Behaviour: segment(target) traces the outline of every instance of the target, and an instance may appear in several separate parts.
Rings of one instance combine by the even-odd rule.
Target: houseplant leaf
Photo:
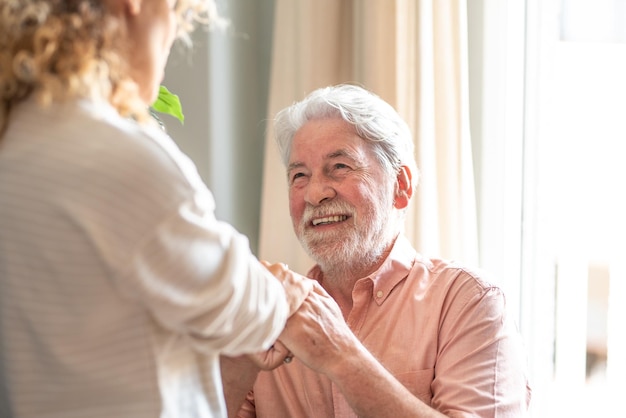
[[[182,106],[180,100],[178,96],[170,92],[165,86],[161,85],[159,89],[159,93],[157,98],[155,102],[153,103],[152,108],[157,111],[161,113],[168,114],[178,119],[182,123],[184,123],[184,115],[182,111]]]

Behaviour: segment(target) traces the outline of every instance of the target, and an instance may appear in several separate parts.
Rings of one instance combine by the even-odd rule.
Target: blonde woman
[[[147,110],[156,97],[170,49],[176,38],[185,40],[198,23],[209,24],[216,18],[214,4],[208,0],[0,0],[0,417],[205,417],[226,415],[219,363],[220,354],[234,356],[265,351],[266,366],[279,365],[289,354],[276,340],[288,319],[309,292],[305,283],[279,263],[265,268],[251,253],[246,238],[214,217],[214,200],[192,164],[151,118]]]

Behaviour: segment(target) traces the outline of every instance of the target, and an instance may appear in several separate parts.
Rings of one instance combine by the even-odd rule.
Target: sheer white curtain
[[[295,0],[277,0],[275,7],[275,24],[268,117],[317,88],[336,83],[356,83],[371,90],[393,105],[411,126],[416,146],[416,156],[421,173],[421,179],[407,218],[406,233],[419,251],[436,256],[458,259],[471,264],[477,263],[477,239],[475,194],[468,117],[466,4],[464,0]],[[287,262],[295,271],[305,272],[312,264],[295,238],[289,217],[285,171],[279,159],[270,125],[267,136],[262,196],[259,255],[263,260]]]

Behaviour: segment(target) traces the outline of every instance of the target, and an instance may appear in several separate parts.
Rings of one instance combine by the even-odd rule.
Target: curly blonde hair
[[[149,118],[149,111],[139,97],[136,84],[129,78],[125,58],[124,29],[117,19],[108,12],[106,0],[0,0],[0,134],[6,127],[11,108],[33,93],[42,105],[77,97],[104,99],[111,103],[121,115],[144,121]],[[178,29],[177,38],[187,45],[191,45],[190,34],[198,24],[213,25],[224,23],[217,13],[214,0],[177,0],[175,11],[178,17]]]

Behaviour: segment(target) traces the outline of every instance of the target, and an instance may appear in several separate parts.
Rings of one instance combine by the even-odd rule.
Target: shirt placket
[[[358,338],[360,330],[365,320],[369,306],[371,302],[373,289],[373,282],[369,279],[363,279],[356,283],[352,293],[353,303],[352,309],[347,319],[347,323],[351,330]],[[333,402],[334,418],[357,418],[357,416],[350,406],[337,386],[331,382],[331,387]]]

